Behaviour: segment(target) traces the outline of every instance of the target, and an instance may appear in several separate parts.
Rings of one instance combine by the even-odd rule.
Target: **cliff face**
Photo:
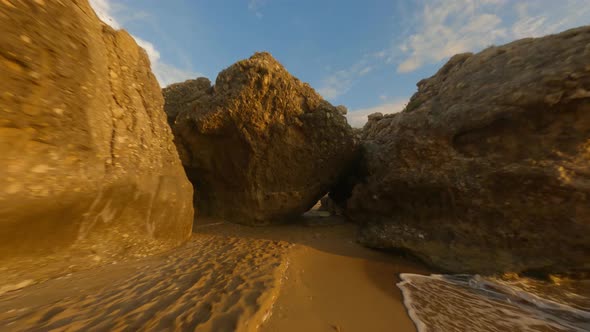
[[[301,215],[315,204],[331,187],[356,154],[357,144],[351,129],[341,111],[324,100],[308,85],[293,77],[269,53],[257,53],[249,59],[238,62],[220,73],[213,87],[196,83],[204,80],[190,81],[172,86],[164,90],[167,114],[175,118],[173,130],[182,161],[192,182],[195,186],[197,206],[203,213],[246,224],[259,224],[282,220]],[[185,110],[179,112],[177,105],[185,105]]]
[[[370,247],[407,249],[430,263],[455,272],[485,272],[534,270],[567,271],[574,269],[589,269],[590,237],[590,27],[584,27],[544,38],[520,40],[500,47],[493,47],[476,54],[455,55],[435,76],[418,83],[418,91],[401,114],[371,117],[362,134],[368,178],[355,187],[347,212],[362,225],[361,241]]]
[[[115,31],[98,20],[86,0],[65,1],[7,1],[0,3],[0,162],[0,258],[17,255],[46,254],[72,245],[91,246],[95,252],[115,253],[121,250],[131,252],[142,243],[156,250],[158,244],[171,245],[178,244],[190,235],[193,219],[192,188],[184,173],[166,121],[160,87],[150,69],[150,64],[146,54],[126,31]]]

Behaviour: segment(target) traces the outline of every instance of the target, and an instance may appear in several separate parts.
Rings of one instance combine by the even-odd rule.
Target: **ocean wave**
[[[590,299],[584,291],[588,285],[581,282],[577,283],[558,284],[525,278],[490,278],[477,275],[432,275],[400,274],[401,280],[397,285],[402,291],[405,305],[419,332],[452,331],[504,332],[509,331],[541,332],[550,331],[590,331]]]

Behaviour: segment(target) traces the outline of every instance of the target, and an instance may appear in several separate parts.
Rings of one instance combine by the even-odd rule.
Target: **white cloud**
[[[495,0],[421,0],[419,8],[414,16],[409,15],[408,29],[394,46],[389,49],[367,53],[349,68],[335,71],[323,79],[318,92],[327,99],[333,100],[348,92],[361,77],[379,69],[383,64],[395,64],[398,73],[407,73],[419,69],[425,65],[434,64],[444,61],[456,54],[466,52],[475,52],[494,44],[503,44],[510,41],[526,37],[538,37],[588,23],[590,15],[590,0],[541,0],[529,1]],[[256,8],[262,0],[251,0],[251,8]]]
[[[347,92],[351,88],[353,83],[353,79],[356,73],[351,70],[341,70],[334,73],[327,77],[323,81],[323,85],[318,90],[319,94],[326,99],[334,99]]]
[[[525,2],[502,0],[425,0],[423,7],[414,19],[414,28],[415,32],[406,37],[390,51],[388,58],[391,62],[398,62],[397,71],[401,73],[414,71],[427,64],[434,64],[446,59],[457,53],[478,51],[490,45],[508,42],[512,40],[528,37],[538,37],[588,23],[587,18],[590,13],[590,0],[541,0]]]
[[[349,111],[347,114],[348,123],[353,127],[358,128],[362,127],[367,121],[368,115],[379,112],[385,114],[396,113],[402,111],[409,99],[398,99],[398,100],[386,103],[373,107]]]
[[[136,36],[133,36],[139,46],[145,49],[151,62],[151,68],[160,84],[163,87],[173,83],[185,81],[185,80],[198,77],[203,75],[189,69],[180,68],[176,66],[163,61],[160,53],[154,44]],[[126,17],[120,17],[120,11],[114,11],[115,6],[123,7],[115,1],[111,0],[90,0],[91,5],[101,20],[116,29],[122,28],[119,22],[126,21]],[[145,17],[145,12],[140,12],[143,16]],[[136,13],[132,15],[138,15]]]
[[[93,8],[97,15],[101,20],[115,29],[120,29],[121,25],[118,22],[113,15],[113,10],[111,0],[90,0],[90,4],[92,8]]]
[[[253,10],[254,10],[261,6],[265,4],[266,0],[249,0],[248,5],[248,9]]]
[[[359,76],[363,76],[369,73],[373,70],[373,67],[369,66],[368,66],[364,68],[359,71],[358,74]]]
[[[492,44],[507,34],[506,30],[502,25],[502,19],[495,11],[497,6],[502,6],[504,2],[492,1],[460,0],[434,0],[427,3],[419,16],[420,23],[417,33],[411,35],[399,46],[399,50],[406,55],[405,59],[398,65],[397,70],[402,73],[414,71],[425,64],[438,62],[455,54],[482,48]]]
[[[370,65],[370,58],[375,56],[373,55],[365,55],[362,59],[347,69],[337,71],[324,78],[322,82],[322,86],[318,89],[318,93],[327,99],[335,99],[349,91],[352,87],[355,80],[362,76],[365,76],[374,70],[374,66]]]
[[[384,58],[387,54],[388,53],[384,50],[383,50],[376,52],[374,55],[374,57],[379,58],[379,59]]]
[[[512,36],[516,39],[528,37],[537,37],[562,31],[566,29],[588,24],[588,16],[590,16],[590,1],[586,0],[563,0],[558,3],[556,2],[547,3],[547,1],[526,2],[520,3],[514,6],[514,10],[518,13],[518,20],[512,25],[511,30]]]
[[[145,49],[147,53],[151,63],[152,70],[162,87],[164,87],[173,83],[180,82],[202,76],[204,76],[191,70],[182,69],[161,61],[161,57],[160,53],[152,43],[144,40],[136,36],[133,36],[139,46]]]
[[[267,0],[249,0],[248,5],[248,9],[253,12],[254,12],[257,18],[261,19],[263,16],[262,12],[260,10],[267,2]]]

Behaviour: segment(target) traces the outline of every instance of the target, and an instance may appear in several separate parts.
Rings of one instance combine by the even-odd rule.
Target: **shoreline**
[[[216,226],[209,224],[196,226],[197,231],[212,234],[229,234],[268,240],[289,242],[293,245],[287,253],[288,266],[281,284],[278,297],[273,304],[270,316],[262,322],[259,331],[265,332],[278,331],[390,331],[393,326],[398,331],[418,331],[405,306],[402,291],[395,285],[400,282],[399,273],[412,273],[429,275],[432,271],[423,265],[403,257],[363,247],[355,241],[356,225],[344,221],[338,217],[308,218],[302,223],[272,226],[258,228],[228,224]]]
[[[403,303],[401,291],[395,286],[400,272],[430,274],[427,268],[404,258],[365,248],[354,241],[356,226],[335,217],[323,218],[307,218],[303,223],[261,227],[249,227],[216,220],[199,220],[188,243],[180,247],[155,256],[121,261],[68,274],[0,295],[0,329],[14,330],[89,329],[95,328],[120,329],[150,329],[171,328],[179,330],[218,331],[356,331],[360,330],[385,331],[395,327],[396,331],[416,331]]]

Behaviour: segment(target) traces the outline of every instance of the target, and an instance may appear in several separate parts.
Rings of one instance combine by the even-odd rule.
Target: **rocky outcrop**
[[[343,214],[343,208],[336,203],[333,199],[328,196],[330,195],[326,195],[320,199],[320,204],[321,204],[318,210],[320,211],[324,211],[329,212],[330,215],[338,216],[342,216]]]
[[[184,173],[166,121],[160,87],[151,71],[147,55],[127,32],[113,30],[98,19],[86,0],[62,1],[0,1],[0,135],[0,259],[22,255],[39,255],[54,254],[62,249],[85,248],[97,255],[153,251],[182,242],[190,235],[193,220],[192,187]]]
[[[360,240],[368,246],[380,248],[404,248],[432,264],[454,272],[543,271],[558,272],[590,268],[590,90],[590,26],[542,38],[521,40],[499,47],[491,47],[477,54],[456,55],[432,77],[418,83],[418,90],[402,113],[382,116],[378,114],[371,117],[363,132],[367,178],[355,188],[346,212],[362,224]]]
[[[340,105],[336,106],[336,109],[343,115],[347,115],[348,111],[347,107],[343,105]]]
[[[184,82],[170,85],[162,90],[165,98],[165,111],[167,115],[169,124],[172,127],[178,114],[186,110],[201,109],[205,107],[208,100],[207,96],[211,93],[211,83],[209,79],[203,77],[193,80],[188,80]]]
[[[187,109],[176,115],[173,130],[183,164],[196,189],[196,203],[200,212],[244,224],[263,224],[275,221],[281,221],[300,215],[312,207],[320,198],[326,194],[348,164],[356,155],[357,142],[341,111],[324,100],[308,85],[293,77],[269,53],[257,53],[249,59],[238,62],[220,73],[213,87],[199,87],[194,91],[183,93],[182,96],[202,96],[194,101],[192,97],[180,98],[173,91],[192,90],[190,81],[164,90],[168,113],[173,117],[178,104],[187,105]]]

